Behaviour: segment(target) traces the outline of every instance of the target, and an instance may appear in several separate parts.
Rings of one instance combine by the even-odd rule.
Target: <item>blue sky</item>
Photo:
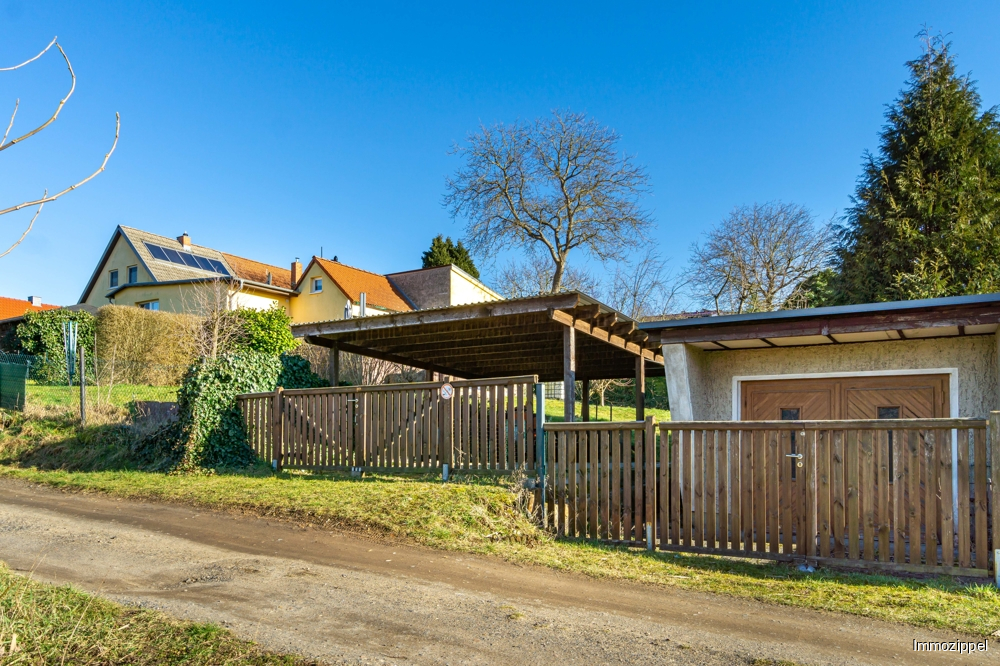
[[[38,295],[50,303],[75,303],[117,223],[175,236],[187,230],[195,242],[278,265],[320,253],[381,273],[415,268],[433,235],[463,233],[441,205],[445,178],[459,166],[449,148],[483,123],[535,118],[557,107],[585,112],[621,133],[623,148],[648,167],[653,192],[644,201],[657,222],[654,239],[676,268],[684,267],[691,243],[736,205],[778,199],[803,205],[826,219],[847,207],[865,149],[875,149],[884,109],[904,84],[904,62],[920,53],[915,35],[924,24],[951,35],[961,71],[971,71],[987,106],[1000,103],[1000,7],[995,3],[699,3],[540,4],[306,3],[47,2],[43,0],[0,0],[0,66],[21,62],[58,35],[78,74],[78,89],[58,121],[42,134],[0,154],[0,204],[7,205],[71,183],[97,166],[113,135],[115,110],[122,114],[121,141],[104,175],[47,207],[25,243],[0,261],[0,296]],[[19,128],[45,117],[67,86],[65,68],[52,52],[27,69],[0,75],[0,117],[20,98]],[[14,241],[28,216],[0,217],[0,241]]]

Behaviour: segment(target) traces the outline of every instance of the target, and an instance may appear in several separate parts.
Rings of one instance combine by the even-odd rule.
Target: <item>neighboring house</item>
[[[175,239],[119,225],[114,233],[79,301],[96,306],[112,303],[175,312],[195,312],[204,300],[198,293],[205,287],[224,279],[230,286],[229,307],[267,308],[278,305],[286,310],[295,323],[337,320],[349,316],[366,316],[449,305],[499,300],[500,296],[458,268],[451,266],[382,275],[347,266],[336,261],[313,257],[304,270],[297,259],[286,269],[193,244],[187,232]]]
[[[26,313],[55,309],[60,306],[43,304],[38,296],[29,296],[27,300],[4,297],[0,297],[0,349],[7,347],[16,348],[12,335],[17,326],[23,319]]]
[[[1000,370],[998,363],[1000,294],[982,295],[738,315],[700,317],[643,323],[638,326],[661,342],[672,418],[676,420],[800,420],[962,417],[985,418],[1000,406]]]

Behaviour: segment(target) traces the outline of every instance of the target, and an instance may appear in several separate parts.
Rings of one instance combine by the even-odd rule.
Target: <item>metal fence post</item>
[[[80,417],[82,426],[86,424],[86,390],[85,367],[85,351],[84,346],[80,345],[78,354],[79,368],[80,407]]]
[[[535,387],[536,417],[535,421],[536,437],[536,468],[539,478],[539,485],[541,492],[541,515],[543,526],[547,523],[546,490],[546,462],[547,458],[544,426],[545,420],[545,404],[544,385],[536,382]]]

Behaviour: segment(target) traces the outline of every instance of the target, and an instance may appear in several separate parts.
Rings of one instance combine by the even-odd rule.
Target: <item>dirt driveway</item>
[[[912,640],[945,640],[946,634],[840,615],[763,605],[712,595],[595,580],[536,567],[513,566],[496,560],[376,541],[277,522],[203,511],[176,505],[127,502],[94,495],[70,494],[9,480],[0,480],[0,559],[45,581],[66,582],[121,602],[160,609],[179,617],[219,623],[274,650],[289,651],[335,663],[466,664],[749,664],[785,660],[803,664],[976,663],[975,658],[960,659],[912,652]]]

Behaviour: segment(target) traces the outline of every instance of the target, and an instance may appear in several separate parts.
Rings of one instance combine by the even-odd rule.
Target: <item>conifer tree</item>
[[[429,250],[422,254],[423,268],[442,266],[453,264],[478,279],[480,275],[467,249],[460,240],[456,245],[450,237],[445,238],[441,234],[433,239]]]
[[[1000,291],[1000,126],[995,108],[980,112],[981,101],[974,82],[968,75],[958,75],[949,43],[923,32],[924,54],[909,63],[910,76],[899,98],[888,109],[877,156],[867,153],[852,205],[841,227],[831,286],[832,303],[852,303],[899,300]]]

